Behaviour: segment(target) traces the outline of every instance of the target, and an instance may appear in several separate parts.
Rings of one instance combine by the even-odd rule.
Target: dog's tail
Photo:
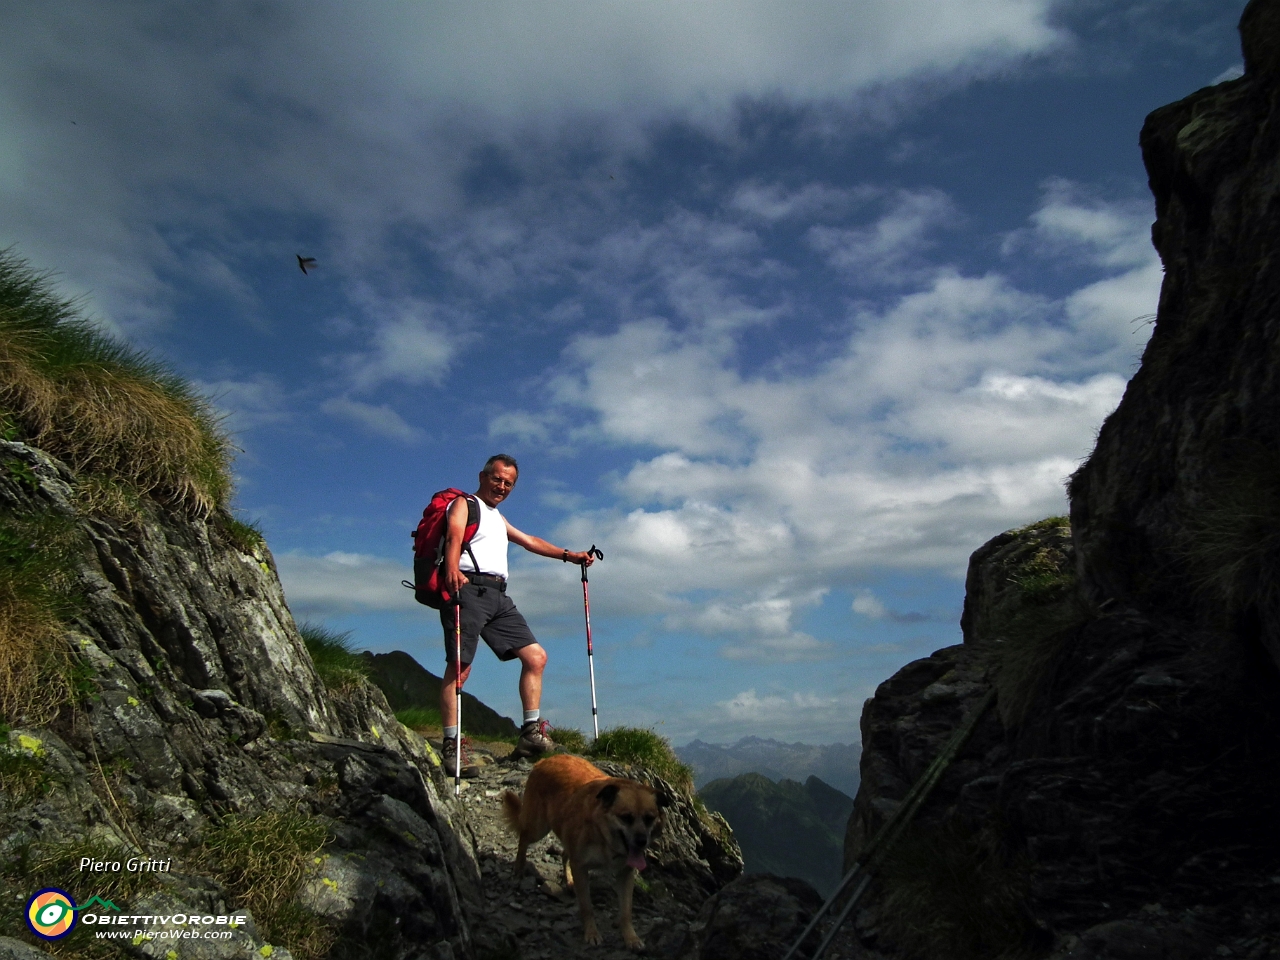
[[[504,817],[510,829],[517,834],[522,830],[520,821],[522,806],[521,797],[511,790],[506,790],[502,795],[502,801]]]

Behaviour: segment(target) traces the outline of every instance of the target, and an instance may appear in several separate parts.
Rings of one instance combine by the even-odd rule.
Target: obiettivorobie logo
[[[76,924],[78,913],[96,906],[104,910],[119,912],[119,908],[112,902],[96,895],[90,898],[85,904],[78,906],[69,894],[58,888],[45,888],[34,894],[28,901],[26,915],[28,924],[33,933],[46,940],[58,940],[72,932]]]

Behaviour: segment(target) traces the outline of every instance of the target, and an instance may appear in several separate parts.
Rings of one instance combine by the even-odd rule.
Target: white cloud
[[[323,402],[320,407],[322,411],[360,425],[370,433],[407,443],[417,442],[421,437],[421,432],[407,423],[397,412],[387,405],[374,405],[344,397],[335,397]]]
[[[813,227],[808,231],[808,242],[813,249],[824,254],[830,266],[865,284],[902,284],[912,279],[922,269],[917,257],[927,246],[929,233],[957,217],[955,207],[946,195],[937,190],[901,191],[893,200],[891,209],[871,226],[855,228]]]
[[[813,688],[796,691],[750,687],[733,695],[690,710],[681,720],[686,729],[683,735],[686,740],[695,736],[705,740],[733,743],[749,732],[786,742],[802,741],[808,743],[848,742],[857,740],[857,720],[863,701],[874,691],[874,684],[847,686],[840,683],[835,690],[828,684],[814,683]]]
[[[209,398],[214,406],[225,419],[226,424],[233,434],[250,430],[263,425],[284,423],[292,419],[287,392],[275,378],[264,374],[243,380],[227,379],[215,381],[197,381],[193,384],[201,394]]]
[[[353,297],[373,324],[370,349],[348,355],[343,360],[355,390],[370,390],[387,383],[397,383],[413,386],[429,383],[438,384],[464,336],[462,321],[455,319],[453,325],[439,316],[440,310],[433,305],[410,297],[389,299],[378,296],[362,285]]]
[[[1244,75],[1244,67],[1243,63],[1238,63],[1227,68],[1210,81],[1210,85],[1214,85],[1232,80],[1238,79]]]
[[[399,584],[402,579],[412,580],[413,575],[410,567],[380,557],[335,551],[319,557],[296,550],[276,555],[276,562],[287,600],[294,615],[300,619],[358,612],[379,611],[407,612],[422,609],[413,598],[413,592]]]
[[[1030,246],[1049,258],[1065,255],[1108,268],[1138,268],[1148,265],[1156,256],[1150,240],[1150,227],[1154,217],[1154,209],[1150,199],[1113,202],[1102,201],[1081,185],[1064,179],[1056,178],[1045,182],[1042,204],[1031,217],[1031,227],[1011,233],[1004,243],[1006,253]]]
[[[288,275],[297,245],[284,237],[246,251],[241,227],[246,217],[273,217],[336,277],[403,276],[398,237],[426,228],[449,267],[488,293],[508,288],[514,256],[536,260],[546,239],[495,212],[470,224],[475,246],[453,246],[454,223],[486,145],[506,150],[515,180],[537,169],[568,124],[592,124],[606,157],[643,153],[652,121],[682,116],[732,140],[731,116],[746,97],[848,106],[860,95],[894,84],[988,75],[1062,45],[1065,35],[1049,24],[1051,0],[822,0],[799,7],[766,2],[603,4],[501,2],[486,5],[390,3],[358,8],[338,2],[208,8],[196,20],[175,9],[149,13],[88,3],[11,9],[0,42],[0,112],[8,132],[0,154],[0,247],[16,242],[38,265],[60,269],[70,294],[94,291],[97,308],[120,329],[134,329],[167,318],[175,303],[170,275],[195,267],[207,281],[243,304],[249,291],[224,269],[229,248]],[[384,351],[373,356],[365,377],[430,381],[448,359],[423,346],[412,329],[406,366]]]
[[[870,591],[865,589],[858,592],[850,608],[856,613],[874,620],[881,620],[889,616],[889,611],[881,601]]]
[[[825,215],[839,215],[876,195],[879,191],[869,187],[861,190],[838,189],[822,183],[811,183],[797,189],[789,189],[783,184],[762,182],[753,179],[741,184],[734,192],[728,204],[728,208],[768,222],[819,218]]]
[[[618,480],[619,508],[577,514],[556,533],[564,539],[609,544],[612,586],[599,588],[620,615],[660,614],[669,627],[732,640],[721,651],[726,656],[810,658],[830,652],[800,628],[799,611],[813,604],[813,587],[848,586],[874,568],[932,569],[959,576],[973,547],[1004,529],[1065,510],[1063,482],[1089,450],[1096,428],[1118,402],[1146,330],[1116,319],[1153,311],[1159,286],[1158,260],[1135,239],[1146,229],[1133,203],[1070,202],[1059,184],[1030,219],[1028,241],[1047,255],[1067,244],[1101,277],[1058,299],[1027,293],[998,273],[968,277],[947,266],[880,308],[858,307],[849,317],[846,336],[817,347],[818,359],[799,372],[744,372],[739,362],[739,332],[653,317],[622,324],[613,333],[582,335],[566,351],[571,371],[556,380],[556,400],[570,421],[583,410],[592,416],[593,441],[651,446],[658,452],[637,458]],[[854,611],[910,623],[928,615],[892,612],[870,594],[861,594]],[[949,205],[931,198],[935,211]]]

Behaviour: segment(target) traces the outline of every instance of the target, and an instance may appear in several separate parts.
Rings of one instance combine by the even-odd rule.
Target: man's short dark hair
[[[499,453],[489,457],[485,464],[482,472],[491,475],[495,463],[501,463],[515,469],[518,476],[519,470],[518,463],[514,457],[503,453]]]

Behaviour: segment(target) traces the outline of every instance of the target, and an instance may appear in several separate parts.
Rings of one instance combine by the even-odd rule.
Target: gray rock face
[[[38,755],[50,787],[35,803],[0,808],[0,848],[15,857],[25,850],[76,849],[98,843],[132,854],[175,860],[172,871],[129,897],[129,909],[216,913],[237,906],[209,875],[193,846],[228,813],[251,817],[271,810],[294,809],[326,825],[332,837],[302,892],[301,904],[329,923],[348,953],[407,958],[444,941],[461,956],[471,955],[469,922],[484,909],[474,852],[454,828],[428,746],[394,720],[381,694],[369,687],[334,696],[322,686],[290,615],[266,547],[238,548],[218,524],[159,513],[149,505],[136,522],[119,523],[78,513],[74,478],[62,465],[24,444],[3,443],[0,460],[24,462],[38,482],[34,485],[0,469],[0,508],[9,514],[52,513],[74,520],[80,547],[74,563],[79,600],[68,642],[93,688],[74,710],[64,710],[50,727],[12,730],[9,750]],[[136,948],[163,957],[172,945],[185,957],[241,956],[264,945],[251,925],[220,946],[155,939]],[[62,886],[83,899],[92,891],[70,865],[34,869],[28,881]],[[285,958],[289,950],[277,943],[271,956]]]

